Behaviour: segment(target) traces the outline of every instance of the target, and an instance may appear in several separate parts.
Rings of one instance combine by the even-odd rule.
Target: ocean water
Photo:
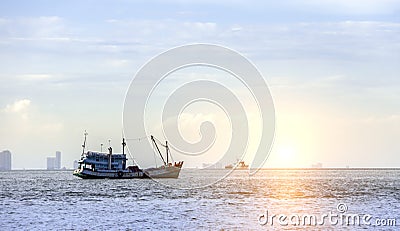
[[[400,170],[262,170],[253,176],[248,176],[247,171],[235,171],[227,177],[215,183],[221,175],[227,174],[226,170],[196,170],[183,169],[179,179],[168,179],[157,181],[148,179],[112,180],[83,180],[72,175],[72,171],[18,171],[0,172],[0,230],[187,230],[363,230],[400,230]],[[200,185],[210,185],[202,188],[180,189],[186,186],[192,187],[194,183]],[[355,218],[351,224],[352,216],[361,218],[358,225]],[[317,224],[312,222],[313,216]]]

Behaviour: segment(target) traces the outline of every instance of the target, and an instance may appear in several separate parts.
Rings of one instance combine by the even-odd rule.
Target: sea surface
[[[234,171],[227,177],[220,180],[220,176],[226,174],[226,170],[207,170],[183,169],[179,179],[168,179],[157,181],[148,179],[112,180],[83,180],[72,175],[72,171],[16,171],[0,172],[0,230],[222,230],[396,230],[400,230],[400,170],[349,170],[299,169],[261,170],[255,175],[249,176],[247,171]],[[360,224],[346,224],[347,217],[360,217]],[[199,185],[209,185],[202,188],[192,188],[194,182]],[[312,216],[315,216],[316,224],[312,223]]]

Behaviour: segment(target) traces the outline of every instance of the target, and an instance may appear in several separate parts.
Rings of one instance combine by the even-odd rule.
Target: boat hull
[[[180,167],[172,166],[160,166],[162,167],[154,168],[149,168],[142,171],[149,177],[152,178],[178,178],[180,173],[181,168]]]
[[[74,171],[73,175],[85,179],[123,179],[144,178],[148,178],[148,176],[141,171],[134,172],[125,170],[109,170],[97,171],[93,171],[89,169],[78,169]]]
[[[247,170],[250,168],[246,167],[239,167],[225,166],[225,169],[229,169],[240,170]]]

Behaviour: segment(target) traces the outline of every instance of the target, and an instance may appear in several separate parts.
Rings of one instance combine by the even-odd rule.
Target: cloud
[[[17,78],[19,78],[23,80],[40,80],[49,79],[53,77],[52,75],[48,74],[21,74],[23,75],[18,75]]]
[[[338,13],[353,14],[377,14],[392,13],[397,11],[400,7],[398,0],[350,0],[352,1],[344,0],[326,0],[322,1],[316,0],[311,0],[303,1],[305,0],[294,1],[294,2],[302,5],[314,7],[314,9],[320,10],[326,12]]]
[[[104,83],[108,84],[118,78],[126,82],[130,80],[129,76],[151,57],[171,47],[187,43],[200,42],[221,44],[236,49],[254,61],[261,69],[265,68],[266,75],[288,76],[288,85],[294,82],[299,84],[310,83],[310,87],[325,87],[343,85],[350,86],[381,83],[383,80],[385,85],[398,83],[397,76],[389,77],[399,70],[394,63],[399,59],[400,48],[399,42],[400,23],[372,21],[350,21],[283,23],[241,22],[229,23],[210,20],[197,20],[155,19],[149,20],[137,19],[113,19],[101,21],[101,30],[92,30],[84,25],[74,25],[60,17],[37,17],[39,18],[8,19],[6,24],[12,26],[16,36],[25,33],[25,37],[10,37],[7,41],[11,44],[0,45],[3,52],[2,63],[0,67],[3,71],[1,82],[5,82],[4,86],[23,87],[34,82],[49,83],[24,90],[24,92],[38,92],[40,88],[48,92],[62,85],[68,87],[68,83],[74,84],[74,88],[96,88]],[[327,76],[339,76],[340,74],[346,78],[327,81],[321,81]],[[68,34],[67,31],[91,31],[91,37],[84,33]],[[379,70],[382,78],[371,77],[372,73]],[[51,28],[47,32],[34,29],[47,26]],[[32,33],[23,32],[25,27],[29,27]],[[351,68],[359,73],[348,73]],[[314,74],[321,69],[320,73]]]
[[[39,111],[38,108],[33,106],[31,99],[21,99],[9,104],[2,110],[0,110],[0,116],[3,120],[0,120],[0,127],[5,128],[10,126],[15,128],[13,129],[22,133],[20,134],[43,134],[47,133],[50,134],[53,132],[58,132],[64,129],[64,124],[51,114],[44,113]]]
[[[334,7],[339,8],[335,10],[353,10],[367,13],[372,12],[388,11],[394,8],[399,5],[397,0],[350,0],[352,1],[344,0],[326,0],[322,1],[316,0],[303,0],[277,1],[256,1],[252,0],[248,1],[226,0],[219,1],[207,0],[193,0],[195,1],[190,1],[193,5],[197,6],[213,4],[215,6],[220,6],[234,8],[242,8],[257,9],[261,7],[268,7],[274,9],[278,8],[279,9],[285,6],[288,8],[295,8],[302,5],[309,6],[314,6],[315,11],[315,5],[323,9],[332,11]],[[171,2],[177,4],[185,2],[187,1],[177,0],[170,0],[167,2]]]
[[[194,29],[202,31],[202,30],[207,31],[211,30],[215,30],[217,26],[217,24],[212,22],[187,22],[183,23],[183,25],[189,28],[194,28]]]
[[[12,112],[16,113],[23,112],[27,110],[31,103],[32,102],[28,99],[21,99],[23,100],[18,100],[11,104],[9,104],[5,107],[4,111],[7,112]]]
[[[117,32],[120,39],[118,40],[125,40],[129,38],[131,42],[138,42],[141,44],[148,44],[154,41],[156,45],[160,45],[160,35],[162,38],[162,44],[174,43],[178,40],[194,38],[200,39],[214,35],[218,32],[218,27],[216,22],[205,21],[181,21],[173,19],[161,20],[133,20],[129,19],[125,20],[117,19],[107,19],[105,27],[113,26],[111,29]],[[113,36],[113,40],[115,40],[115,36]]]
[[[7,24],[9,21],[8,19],[4,18],[0,18],[0,26]]]
[[[13,38],[19,39],[30,38],[44,38],[61,37],[65,37],[66,33],[66,27],[62,18],[57,16],[42,16],[40,17],[32,17],[10,18],[1,18],[0,21],[1,30],[0,37]]]
[[[239,48],[256,57],[271,58],[334,58],[368,58],[396,53],[383,44],[391,44],[395,50],[400,48],[397,44],[400,27],[399,23],[372,21],[346,21],[291,23],[264,23],[265,19],[255,22],[229,23],[210,20],[203,21],[199,20],[155,19],[118,19],[112,18],[101,22],[101,30],[94,31],[95,36],[76,32],[91,30],[83,25],[74,25],[59,16],[48,17],[26,18],[12,20],[8,18],[6,33],[0,33],[0,37],[6,38],[1,42],[8,42],[3,49],[6,55],[10,47],[14,47],[13,54],[18,53],[39,52],[44,57],[55,55],[69,63],[73,62],[72,56],[80,55],[87,56],[96,54],[96,58],[110,59],[109,54],[120,56],[110,58],[117,60],[128,60],[128,54],[134,53],[136,57],[146,56],[150,53],[155,54],[173,46],[196,42],[206,42],[222,44],[235,48]],[[113,63],[117,66],[122,63]],[[44,62],[53,60],[40,60]]]
[[[108,60],[107,63],[109,65],[116,68],[125,67],[129,66],[131,62],[130,60],[124,59],[111,59],[113,60]]]

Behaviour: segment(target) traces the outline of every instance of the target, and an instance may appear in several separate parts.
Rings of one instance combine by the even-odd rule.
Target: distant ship
[[[226,164],[225,169],[230,169],[241,170],[245,170],[249,168],[249,165],[246,165],[244,161],[237,161],[236,163],[227,165]]]
[[[143,170],[136,165],[126,167],[127,161],[125,150],[126,144],[124,138],[122,142],[122,154],[113,154],[111,146],[108,149],[109,153],[105,153],[89,151],[85,152],[86,146],[86,138],[88,134],[85,132],[84,137],[83,150],[81,156],[81,158],[78,162],[78,167],[73,174],[78,177],[86,179],[106,179],[104,178],[114,179],[151,178],[178,178],[181,169],[183,164],[183,161],[172,163],[168,162],[168,156],[169,150],[167,142],[166,143],[167,160],[165,161],[152,135],[151,138],[155,145],[163,161],[164,165],[154,168],[150,168]]]

